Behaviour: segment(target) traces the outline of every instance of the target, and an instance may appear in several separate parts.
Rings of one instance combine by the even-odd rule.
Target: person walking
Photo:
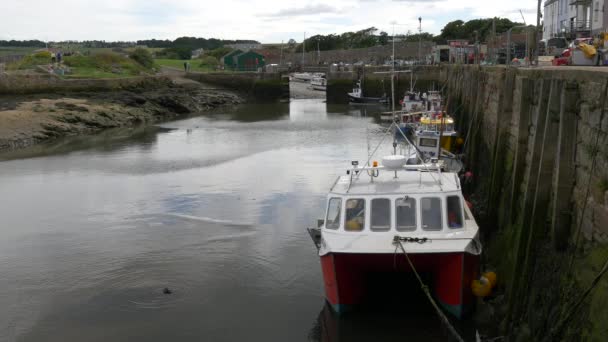
[[[188,70],[187,71],[188,63],[186,62],[184,62],[184,71],[187,72]]]

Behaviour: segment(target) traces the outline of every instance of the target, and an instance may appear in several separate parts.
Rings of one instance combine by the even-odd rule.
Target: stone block
[[[606,205],[598,203],[593,203],[589,209],[591,209],[593,213],[593,222],[596,229],[608,234],[608,208]]]
[[[594,230],[593,235],[593,241],[603,244],[607,242],[608,242],[608,234],[605,233],[598,230]]]

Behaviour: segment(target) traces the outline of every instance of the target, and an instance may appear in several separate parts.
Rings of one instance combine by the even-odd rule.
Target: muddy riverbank
[[[221,90],[212,90],[190,84],[186,85],[170,84],[164,87],[149,89],[136,89],[105,92],[50,93],[23,95],[0,95],[0,151],[25,147],[60,137],[92,133],[109,128],[122,127],[161,121],[192,113],[204,112],[221,106],[241,103],[243,98],[232,92]]]

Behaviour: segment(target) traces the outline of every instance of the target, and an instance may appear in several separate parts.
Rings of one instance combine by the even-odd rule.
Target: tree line
[[[180,37],[174,40],[160,40],[154,39],[131,41],[112,41],[94,40],[76,41],[72,40],[64,41],[57,41],[47,42],[51,45],[78,45],[85,48],[125,48],[137,46],[146,46],[150,48],[166,48],[187,49],[190,51],[202,48],[206,50],[210,50],[222,47],[227,44],[246,43],[260,43],[253,40],[228,40],[212,38],[208,39],[204,38],[190,37]],[[45,47],[47,43],[39,40],[0,40],[0,47]]]
[[[495,17],[496,18],[475,19],[465,22],[461,20],[456,20],[446,24],[439,35],[434,35],[428,32],[414,33],[410,31],[404,34],[397,34],[395,41],[416,42],[420,40],[425,41],[430,41],[440,44],[446,44],[448,40],[464,39],[472,41],[476,39],[480,41],[487,41],[493,32],[493,26],[497,35],[505,32],[513,27],[521,24],[508,19]],[[304,40],[304,47],[307,51],[320,50],[324,51],[329,50],[364,48],[380,45],[386,45],[390,43],[392,39],[387,32],[381,31],[374,27],[370,27],[356,32],[346,32],[341,34],[315,35]],[[301,52],[303,48],[302,44],[296,44],[294,40],[290,40],[287,46],[291,48],[296,52]]]

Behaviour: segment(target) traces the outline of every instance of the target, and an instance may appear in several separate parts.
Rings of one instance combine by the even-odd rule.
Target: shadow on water
[[[150,149],[157,141],[158,134],[172,131],[172,129],[157,126],[144,125],[133,127],[108,129],[96,134],[61,138],[45,143],[36,145],[22,149],[0,153],[0,161],[45,156],[66,154],[77,151],[112,152],[119,150],[127,146],[136,146],[143,150]]]
[[[220,109],[213,111],[208,115],[212,118],[226,120],[225,119],[242,122],[253,122],[275,120],[288,119],[290,114],[290,103],[274,102],[276,103],[259,103],[243,105],[239,105]]]
[[[339,315],[334,312],[330,304],[326,301],[308,334],[308,341],[321,342],[354,341],[455,341],[441,321],[423,292],[413,274],[393,273],[376,273],[368,277],[368,293],[364,304],[358,306],[356,310]],[[474,340],[475,332],[472,322],[466,319],[460,321],[448,316],[451,322],[465,341]],[[427,284],[430,280],[427,275],[423,275]]]

